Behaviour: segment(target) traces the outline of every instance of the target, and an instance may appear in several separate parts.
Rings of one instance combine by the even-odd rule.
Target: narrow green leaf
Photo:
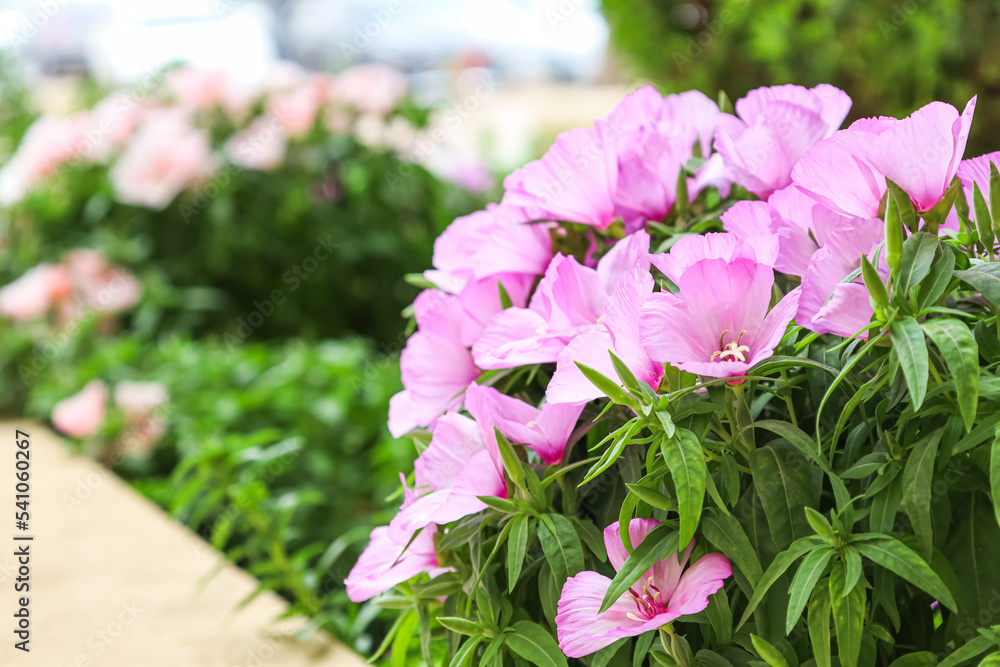
[[[973,185],[973,209],[975,217],[976,227],[979,234],[980,242],[992,256],[992,251],[995,240],[995,235],[992,226],[992,221],[989,209],[978,184],[974,180]]]
[[[793,445],[780,441],[775,441],[764,447],[757,449],[749,459],[754,485],[768,520],[768,527],[778,548],[785,548],[796,539],[813,534],[802,508],[814,505],[814,489],[810,467],[800,452]]]
[[[692,540],[700,522],[706,488],[707,467],[700,442],[693,432],[686,429],[677,429],[675,436],[667,441],[662,449],[666,463],[673,479],[676,492],[678,509],[680,516],[680,529],[679,542],[683,549]]]
[[[416,612],[411,612],[406,615],[406,620],[403,622],[392,643],[390,662],[390,667],[405,667],[408,650],[415,633],[419,619]]]
[[[513,303],[511,298],[502,282],[498,279],[497,283],[499,290],[499,296],[501,305],[501,309],[505,310],[512,307]]]
[[[508,590],[512,593],[516,585],[521,572],[527,548],[532,521],[528,516],[520,515],[512,519],[513,523],[507,545],[507,558]]]
[[[903,372],[911,398],[913,402],[914,409],[919,409],[926,394],[929,375],[929,357],[923,331],[918,322],[912,317],[907,316],[895,319],[890,326],[890,337],[900,362],[900,367]]]
[[[437,620],[442,626],[451,631],[462,635],[473,636],[479,635],[483,633],[483,628],[476,622],[460,617],[438,617]]]
[[[991,448],[990,471],[990,475],[991,497],[993,502],[995,514],[997,518],[998,524],[1000,524],[1000,438],[994,440]]]
[[[629,638],[623,638],[602,649],[593,655],[591,660],[590,667],[606,667],[620,650],[620,649],[629,644]]]
[[[938,664],[938,667],[955,667],[978,656],[997,645],[985,636],[977,636],[950,654]]]
[[[934,262],[927,276],[920,284],[917,301],[917,309],[921,310],[929,306],[933,306],[946,292],[952,280],[955,263],[955,255],[949,250],[944,247],[941,257]]]
[[[711,544],[729,557],[746,578],[752,587],[756,588],[763,575],[763,570],[757,554],[739,521],[735,517],[719,514],[711,510],[703,519],[701,525],[702,533]]]
[[[495,435],[498,447],[505,470],[508,476],[517,487],[526,490],[524,473],[519,458],[508,441],[498,429],[494,427]]]
[[[953,319],[936,319],[923,322],[923,330],[937,346],[954,381],[957,400],[967,429],[971,430],[975,421],[979,395],[979,359],[978,346],[972,333],[963,322]]]
[[[929,491],[932,486],[935,463],[942,430],[938,429],[917,442],[909,453],[903,475],[903,490],[901,505],[909,517],[923,557],[929,560],[933,551],[933,528],[931,518],[931,495]]]
[[[862,575],[862,561],[860,553],[853,546],[848,546],[841,550],[841,557],[845,570],[845,583],[843,593],[845,596],[851,593],[860,580]]]
[[[788,662],[777,648],[765,640],[755,634],[751,634],[751,642],[758,655],[771,667],[789,667]]]
[[[814,588],[808,607],[807,621],[809,637],[817,667],[831,667],[831,633],[830,629],[831,617],[831,605],[829,585],[820,584]]]
[[[958,610],[951,592],[940,578],[919,555],[894,538],[886,536],[868,541],[857,541],[852,544],[865,557],[882,566],[926,592],[952,611]]]
[[[1000,306],[1000,263],[990,262],[978,265],[966,270],[957,270],[953,274],[971,286],[975,290],[982,294],[982,296],[995,306]]]
[[[764,573],[752,596],[742,617],[735,629],[737,631],[741,628],[762,600],[770,588],[785,572],[792,564],[806,553],[818,547],[827,545],[823,539],[813,535],[795,541],[784,551],[778,554]]]
[[[989,201],[992,227],[996,236],[1000,238],[1000,172],[998,172],[997,166],[991,159],[990,164],[989,193]]]
[[[804,558],[792,580],[789,590],[789,602],[786,617],[786,634],[790,634],[800,618],[816,584],[823,575],[828,564],[835,552],[831,547],[821,547],[811,552]]]
[[[936,654],[928,651],[922,651],[903,655],[890,663],[889,667],[935,667],[938,663],[938,658]]]
[[[877,271],[872,265],[866,256],[862,255],[861,262],[862,277],[872,299],[878,308],[884,309],[889,306],[889,298],[885,284]]]
[[[897,283],[901,295],[905,297],[912,290],[925,278],[930,270],[939,246],[938,238],[926,232],[921,231],[913,234],[903,243],[903,260]]]
[[[513,624],[511,633],[505,635],[505,640],[510,649],[515,653],[538,667],[568,667],[567,659],[559,648],[557,643],[550,633],[536,623],[521,620]]]
[[[836,631],[839,657],[842,667],[857,667],[861,649],[862,635],[864,624],[865,605],[867,596],[863,586],[855,586],[851,593],[845,596],[846,584],[845,572],[843,566],[835,566],[831,572],[829,588],[833,619]]]
[[[539,537],[543,552],[552,570],[555,582],[560,589],[568,578],[574,576],[584,569],[583,550],[577,533],[571,522],[564,516],[560,514],[547,514],[542,516]]]
[[[806,519],[815,532],[826,540],[830,541],[834,539],[835,535],[833,528],[824,516],[814,509],[808,506],[803,509],[805,509]]]
[[[459,649],[449,664],[450,667],[470,667],[475,656],[475,652],[479,645],[483,642],[483,637],[474,637],[465,641]]]
[[[623,564],[611,583],[600,608],[599,613],[603,613],[627,591],[648,570],[659,560],[674,556],[678,552],[679,533],[665,525],[660,525],[650,531]]]
[[[624,389],[612,380],[598,371],[586,365],[579,362],[575,362],[585,377],[615,403],[631,407],[635,407],[635,403]]]
[[[642,501],[655,508],[665,511],[677,511],[677,503],[671,498],[653,489],[636,484],[626,484],[627,488]]]

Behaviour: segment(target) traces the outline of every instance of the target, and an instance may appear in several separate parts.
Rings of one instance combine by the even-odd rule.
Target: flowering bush
[[[437,241],[426,289],[413,304],[417,328],[401,356],[403,389],[390,403],[389,430],[412,436],[419,453],[396,517],[372,533],[370,543],[345,581],[349,596],[399,610],[398,621],[380,649],[403,665],[416,635],[424,663],[503,665],[833,666],[962,664],[988,653],[990,665],[1000,654],[1000,504],[998,339],[1000,203],[999,153],[963,160],[976,99],[962,111],[935,101],[905,118],[870,118],[839,129],[852,104],[847,94],[831,86],[759,88],[722,110],[698,92],[662,96],[649,86],[630,95],[592,128],[563,133],[544,157],[507,176],[502,203],[455,221]]]
[[[9,249],[9,259],[0,270],[0,284],[11,282],[39,264],[57,262],[67,250],[95,248],[137,275],[147,287],[141,317],[149,329],[212,331],[236,344],[253,337],[371,335],[385,342],[396,341],[403,329],[398,314],[417,294],[400,276],[423,268],[430,259],[433,239],[451,218],[477,207],[480,195],[437,178],[421,165],[447,152],[423,136],[427,113],[406,99],[406,77],[388,68],[369,64],[336,75],[308,72],[283,63],[262,81],[249,84],[221,71],[185,67],[151,75],[137,87],[114,91],[70,116],[44,114],[29,126],[0,170],[0,242]],[[330,308],[330,294],[337,294],[337,308]]]

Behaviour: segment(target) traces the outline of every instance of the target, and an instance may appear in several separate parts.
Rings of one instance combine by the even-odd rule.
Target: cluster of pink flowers
[[[436,287],[421,294],[415,305],[417,329],[401,355],[403,390],[391,402],[388,428],[397,437],[419,428],[430,432],[430,444],[416,459],[416,473],[401,510],[389,526],[378,530],[346,582],[350,598],[361,601],[422,573],[441,572],[432,536],[455,520],[486,508],[477,496],[508,497],[495,431],[533,451],[544,465],[565,464],[584,404],[605,395],[583,375],[582,363],[618,381],[610,351],[655,392],[668,365],[703,378],[739,383],[752,367],[773,354],[792,323],[820,334],[863,337],[875,311],[858,271],[862,256],[876,258],[886,231],[879,215],[889,179],[909,195],[919,216],[940,202],[957,173],[966,191],[976,182],[987,192],[989,156],[962,161],[976,99],[962,112],[937,101],[902,119],[872,117],[838,130],[852,106],[849,96],[834,87],[786,85],[753,90],[728,114],[699,92],[662,96],[649,86],[631,94],[593,128],[564,132],[544,156],[507,176],[502,203],[455,221],[437,241],[429,279]],[[602,614],[597,612],[610,582],[597,573],[583,573],[565,582],[556,619],[561,647],[570,657],[591,653],[621,637],[655,629],[678,617],[700,611],[731,571],[725,555],[708,554],[682,574],[690,546],[680,562],[673,556],[648,572],[646,593],[631,592]],[[688,205],[710,188],[716,201],[742,191],[742,199],[720,209],[722,233],[676,234],[655,250],[649,225]],[[554,370],[541,405],[530,404],[478,383],[485,372],[554,363]],[[626,556],[614,524],[604,534],[616,569]],[[636,520],[631,541],[637,545],[655,522]],[[939,233],[954,233],[958,220],[952,214]],[[573,255],[560,248],[585,248]]]
[[[262,82],[248,83],[223,70],[186,67],[169,71],[164,80],[142,89],[117,91],[91,109],[65,117],[44,115],[28,130],[19,148],[0,172],[0,204],[14,205],[48,181],[64,164],[110,164],[109,175],[117,198],[123,203],[154,209],[166,208],[183,190],[197,188],[220,169],[226,160],[242,169],[269,171],[283,164],[289,142],[305,137],[317,126],[334,133],[349,132],[361,118],[381,119],[395,109],[406,92],[406,76],[380,65],[363,65],[336,75],[306,72],[294,64],[279,64]],[[218,148],[212,145],[213,124],[221,111],[236,129]]]
[[[129,309],[137,303],[142,293],[141,284],[133,274],[126,270],[109,264],[102,254],[92,249],[79,249],[67,253],[60,264],[40,264],[0,290],[0,315],[18,322],[26,322],[54,315],[58,326],[67,326],[87,317],[112,315]]]

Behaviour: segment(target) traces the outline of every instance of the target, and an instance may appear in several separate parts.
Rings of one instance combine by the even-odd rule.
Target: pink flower
[[[849,282],[844,282],[845,278],[861,267],[861,255],[870,256],[884,237],[884,224],[881,220],[856,218],[847,221],[830,234],[825,245],[813,255],[808,268],[802,278],[801,294],[796,315],[797,323],[817,333],[831,333],[845,337],[852,336],[869,324],[874,311],[867,289],[860,276]]]
[[[567,580],[563,587],[555,620],[560,649],[569,657],[578,658],[591,654],[624,637],[637,636],[659,628],[678,618],[703,611],[709,604],[708,598],[723,587],[723,582],[733,573],[729,559],[721,553],[707,553],[690,567],[686,567],[694,546],[693,540],[679,559],[674,553],[659,561],[624,595],[603,613],[598,613],[612,580],[595,572],[585,571]],[[628,557],[616,522],[604,529],[604,538],[610,562],[618,571]],[[637,547],[660,522],[654,519],[633,519],[629,524],[630,541]]]
[[[556,254],[535,292],[528,308],[512,308],[495,315],[473,346],[473,354],[478,366],[485,369],[510,368],[528,364],[554,362],[565,347],[578,334],[599,328],[598,323],[604,312],[606,299],[612,293],[622,273],[637,268],[648,270],[649,236],[642,230],[620,241],[599,261],[596,270],[582,266],[573,258]]]
[[[702,235],[693,235],[682,237],[673,245],[668,253],[655,254],[650,256],[651,263],[662,272],[676,285],[685,271],[703,259],[722,259],[729,263],[738,258],[746,258],[771,267],[777,260],[779,250],[778,239],[773,235],[761,233],[751,234],[748,240],[731,233],[709,233]],[[749,202],[741,202],[732,208],[736,209]],[[741,218],[752,216],[737,216]]]
[[[400,360],[404,390],[391,398],[389,412],[389,429],[394,437],[399,437],[416,427],[427,426],[437,417],[447,411],[460,407],[462,403],[462,391],[480,375],[462,336],[463,308],[458,297],[435,290],[426,290],[418,296],[414,304],[418,330],[408,341]]]
[[[142,285],[132,273],[124,269],[110,265],[100,252],[90,249],[77,249],[66,254],[64,263],[72,286],[72,296],[77,308],[89,307],[103,314],[112,314],[128,310],[138,302],[142,293]],[[68,313],[70,319],[78,313]]]
[[[677,295],[661,292],[650,297],[642,311],[640,322],[643,343],[651,357],[697,375],[724,378],[743,376],[755,364],[771,355],[795,313],[799,297],[798,288],[789,293],[769,312],[774,276],[772,267],[743,256],[732,259],[709,258],[694,262],[679,278]]]
[[[975,215],[973,203],[974,191],[974,184],[978,184],[980,190],[986,202],[989,203],[990,191],[990,166],[991,162],[1000,168],[1000,151],[990,153],[961,161],[957,170],[957,175],[959,179],[969,206],[969,213],[970,219],[975,220]]]
[[[849,217],[873,218],[877,215],[883,195],[887,188],[884,177],[869,160],[869,150],[880,134],[897,122],[895,119],[861,119],[847,129],[836,132],[830,137],[818,143],[801,158],[792,171],[792,181],[804,192],[819,203],[833,211]]]
[[[568,440],[576,426],[584,404],[545,404],[538,408],[512,397],[505,395],[493,388],[482,387],[475,390],[481,394],[483,408],[489,416],[488,421],[498,428],[502,434],[514,444],[525,444],[538,454],[546,465],[555,465],[562,461]]]
[[[400,527],[400,514],[416,501],[416,494],[407,487],[401,512],[386,526],[377,527],[372,531],[370,542],[345,580],[348,597],[355,602],[363,602],[427,571],[432,578],[450,569],[440,567],[434,544],[434,538],[437,532],[436,526],[429,525],[419,530],[406,530]]]
[[[973,96],[960,116],[955,107],[941,102],[933,102],[917,110],[910,116],[893,124],[877,136],[867,153],[869,160],[881,174],[898,185],[909,195],[920,212],[928,211],[941,199],[955,175],[965,150],[977,99]]]
[[[126,145],[139,125],[141,110],[140,103],[136,97],[126,92],[117,92],[110,95],[97,104],[91,113],[92,128],[89,135],[94,139],[90,144],[98,157],[103,160],[108,158]]]
[[[692,133],[696,136],[703,158],[709,155],[719,109],[716,103],[699,91],[694,90],[663,96],[652,85],[647,85],[626,96],[608,115],[606,119],[597,121],[596,125],[605,144],[613,144],[621,137],[641,128],[658,128],[663,132],[673,131],[680,134]]]
[[[31,191],[57,172],[63,165],[84,157],[88,149],[88,132],[92,129],[89,114],[82,112],[68,117],[42,116],[29,127],[16,151],[0,171],[0,202],[8,205],[18,203]]]
[[[602,230],[608,227],[617,217],[612,199],[612,187],[601,137],[597,130],[578,128],[559,135],[551,148],[541,159],[531,162],[507,176],[504,182],[505,194],[501,204],[506,206],[519,207],[522,221],[548,220],[579,223],[596,227]]]
[[[407,86],[407,79],[405,75],[389,66],[378,64],[366,64],[349,68],[337,76],[334,88],[334,99],[347,104],[364,113],[370,113],[383,116],[395,109],[406,94]]]
[[[549,384],[546,395],[549,403],[579,403],[601,398],[604,394],[585,377],[576,362],[589,366],[616,382],[618,377],[609,352],[613,352],[631,371],[638,381],[644,382],[654,389],[658,387],[663,374],[663,366],[648,355],[640,342],[639,317],[644,303],[653,294],[654,282],[648,269],[642,268],[623,273],[606,305],[600,329],[577,335],[557,357],[557,369]]]
[[[70,280],[65,267],[58,265],[41,264],[27,272],[15,281],[0,289],[0,314],[20,322],[36,319],[44,316],[55,306],[67,298],[70,292]]]
[[[851,100],[844,92],[832,86],[822,84],[812,89],[791,85],[774,86],[752,90],[735,104],[736,116],[721,114],[718,118],[715,145],[736,181],[764,200],[772,193],[791,184],[791,171],[798,160],[817,142],[831,135],[841,124],[851,106]]]
[[[92,380],[80,392],[56,404],[53,410],[51,419],[55,428],[65,434],[79,438],[85,438],[96,434],[104,422],[106,409],[107,389],[103,382],[99,380]]]
[[[414,531],[431,523],[443,525],[487,508],[477,496],[492,496],[507,498],[507,489],[493,428],[492,415],[479,386],[474,383],[469,386],[465,401],[476,420],[451,412],[437,419],[431,427],[432,441],[415,462],[415,473],[419,492],[429,491],[404,508],[395,520],[403,531]]]
[[[426,277],[440,287],[451,292],[459,292],[469,280],[480,279],[502,273],[520,273],[534,276],[544,273],[552,257],[551,224],[523,224],[518,219],[518,212],[507,207],[491,205],[486,209],[456,219],[436,240],[434,246],[433,265],[436,270],[425,272]]]
[[[739,201],[721,216],[725,229],[747,242],[760,244],[767,238],[777,245],[777,253],[773,261],[761,260],[774,266],[776,270],[789,275],[800,276],[806,271],[810,259],[817,249],[823,245],[831,232],[846,218],[822,206],[795,186],[790,186],[774,193],[767,202],[755,201]]]
[[[194,128],[180,116],[171,112],[158,112],[148,117],[110,172],[110,176],[118,198],[123,203],[155,209],[163,209],[183,190],[200,182],[212,169],[210,141],[206,132]]]
[[[222,103],[229,83],[229,74],[225,69],[217,68],[202,68],[186,66],[172,70],[167,77],[166,84],[169,89],[177,98],[181,105],[196,108],[208,108]]]
[[[269,122],[262,118],[256,120],[248,127],[230,138],[226,145],[226,154],[232,163],[242,168],[259,171],[269,171],[281,165],[285,157],[287,146],[287,137],[279,122]]]
[[[166,403],[169,397],[168,391],[162,383],[156,382],[144,382],[122,381],[115,386],[114,393],[115,402],[122,411],[127,420],[133,422],[141,422],[150,416],[155,409]]]

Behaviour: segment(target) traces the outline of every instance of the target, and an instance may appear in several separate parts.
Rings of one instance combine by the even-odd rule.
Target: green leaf
[[[846,597],[860,581],[862,574],[862,561],[860,553],[854,547],[847,545],[841,552],[841,560],[845,569],[845,585],[843,593]]]
[[[971,430],[975,421],[979,391],[979,359],[978,346],[972,333],[963,322],[953,319],[936,319],[923,322],[923,330],[931,339],[938,348],[953,379],[959,407],[967,429]]]
[[[499,295],[502,311],[512,307],[513,303],[511,298],[502,282],[498,279],[497,283],[499,290]]]
[[[954,621],[960,627],[982,627],[1000,623],[1000,608],[997,604],[997,596],[1000,589],[1000,561],[996,547],[1000,542],[1000,529],[997,524],[993,504],[987,494],[973,490],[953,505],[953,521],[942,553],[953,568],[957,580],[956,589],[960,605]]]
[[[830,629],[831,613],[831,604],[829,586],[821,584],[814,589],[808,605],[807,623],[809,637],[817,667],[831,667],[831,633]]]
[[[526,552],[533,520],[524,515],[519,515],[512,520],[513,524],[507,544],[507,558],[508,590],[512,593],[516,585],[521,572]]]
[[[909,517],[923,557],[930,560],[933,549],[933,528],[931,518],[931,495],[928,490],[932,488],[934,470],[938,447],[943,431],[939,429],[926,436],[916,443],[908,456],[903,474],[903,493],[900,504]]]
[[[955,667],[980,655],[996,645],[993,641],[983,636],[977,636],[969,641],[961,647],[957,649],[938,664],[938,667]]]
[[[890,337],[894,349],[898,356],[900,363],[913,404],[914,409],[919,409],[926,394],[929,375],[929,357],[923,331],[918,322],[912,317],[906,316],[894,320],[890,326]]]
[[[557,643],[550,633],[537,624],[529,621],[517,621],[512,628],[513,632],[505,635],[506,643],[513,652],[527,660],[533,665],[541,667],[568,667],[567,659],[559,648]]]
[[[922,651],[907,654],[900,657],[890,663],[889,667],[933,667],[938,664],[938,658],[936,654],[928,651]]]
[[[408,649],[411,642],[414,636],[417,624],[419,620],[417,613],[411,612],[406,615],[406,620],[404,620],[392,643],[390,662],[391,667],[405,667]]]
[[[574,362],[579,368],[585,377],[615,403],[632,407],[635,407],[635,403],[626,391],[615,382],[598,371],[586,365],[579,362]]]
[[[828,564],[835,552],[831,547],[821,547],[811,552],[804,558],[792,580],[789,590],[789,601],[786,618],[786,634],[790,634],[801,616],[816,584],[823,575]]]
[[[950,250],[944,249],[940,258],[934,262],[926,278],[921,282],[917,299],[917,309],[921,310],[929,306],[933,306],[946,292],[952,280],[955,263],[955,256]]]
[[[889,297],[884,283],[877,270],[872,265],[866,256],[862,255],[861,260],[861,265],[862,277],[872,299],[878,308],[883,309],[889,307]]]
[[[519,458],[508,441],[498,429],[494,427],[495,436],[498,447],[505,470],[508,476],[517,487],[526,490],[525,476]]]
[[[991,448],[990,471],[990,479],[991,493],[994,509],[998,524],[1000,524],[1000,438],[994,440]]]
[[[892,181],[888,179],[886,181],[890,195],[894,199],[893,203],[903,224],[911,230],[916,230],[916,212],[911,199],[908,194]],[[887,211],[889,204],[887,200]]]
[[[520,511],[517,505],[512,501],[494,496],[477,496],[478,499],[490,508],[505,514],[516,514]]]
[[[451,631],[460,634],[470,636],[475,636],[483,634],[483,628],[479,623],[460,617],[438,617],[437,620],[442,626]]]
[[[470,667],[475,656],[475,652],[479,645],[483,641],[483,637],[476,637],[466,640],[455,654],[448,667]]]
[[[629,638],[623,638],[618,640],[594,654],[591,660],[590,667],[606,667],[623,646],[626,646],[629,642]]]
[[[986,299],[995,306],[1000,306],[1000,263],[989,262],[975,266],[966,270],[955,271],[954,275],[965,282],[981,294]]]
[[[707,467],[700,442],[692,431],[685,429],[677,429],[674,437],[668,440],[662,448],[663,455],[672,476],[677,496],[677,503],[680,516],[680,534],[678,539],[682,549],[692,540],[700,522],[706,487]]]
[[[845,572],[843,566],[833,567],[830,578],[829,588],[834,626],[836,630],[839,657],[842,667],[857,667],[861,650],[862,634],[864,623],[865,605],[867,596],[863,586],[856,586],[845,598],[844,593],[846,586]]]
[[[788,662],[777,648],[765,640],[754,634],[750,634],[751,642],[758,655],[771,667],[789,667]]]
[[[816,533],[828,541],[834,540],[835,536],[833,528],[824,516],[814,509],[810,507],[805,507],[805,512],[807,521]]]
[[[778,554],[764,573],[758,585],[754,588],[754,592],[740,621],[734,630],[739,630],[762,600],[770,588],[785,572],[792,564],[806,553],[820,546],[827,546],[823,539],[813,534],[795,541],[784,551]]]
[[[636,484],[630,484],[626,483],[626,487],[643,502],[644,502],[655,508],[665,511],[677,511],[677,503],[671,498],[653,489]]]
[[[973,199],[973,208],[977,230],[979,235],[980,242],[985,249],[989,252],[991,257],[995,239],[995,235],[992,226],[992,222],[989,209],[978,184],[974,180]]]
[[[639,382],[627,365],[618,358],[613,352],[609,350],[609,354],[616,373],[624,386],[632,395],[638,401],[642,401],[643,398],[648,399],[644,402],[649,403],[656,400],[655,394],[647,384]]]
[[[814,505],[812,478],[809,465],[797,448],[785,442],[776,441],[754,451],[750,458],[750,465],[753,477],[753,482],[768,520],[770,532],[778,548],[785,548],[795,540],[813,534],[802,508]]]
[[[928,274],[939,246],[938,238],[922,230],[911,235],[903,244],[903,260],[896,286],[904,297],[920,283]]]
[[[666,525],[660,525],[651,530],[622,565],[611,583],[602,603],[599,613],[603,613],[613,604],[659,560],[674,556],[678,552],[679,533]]]
[[[752,587],[756,588],[763,575],[763,570],[756,552],[739,521],[733,516],[719,514],[711,510],[703,519],[701,525],[702,533],[711,544],[729,557],[746,578]]]
[[[894,538],[883,536],[867,541],[857,541],[852,544],[863,556],[871,560],[923,590],[953,611],[957,610],[957,606],[950,591],[940,578],[919,555]]]
[[[539,538],[543,552],[551,568],[556,585],[560,588],[568,578],[574,576],[584,569],[583,549],[575,529],[569,519],[560,514],[547,514],[542,516],[541,525],[539,531]]]

